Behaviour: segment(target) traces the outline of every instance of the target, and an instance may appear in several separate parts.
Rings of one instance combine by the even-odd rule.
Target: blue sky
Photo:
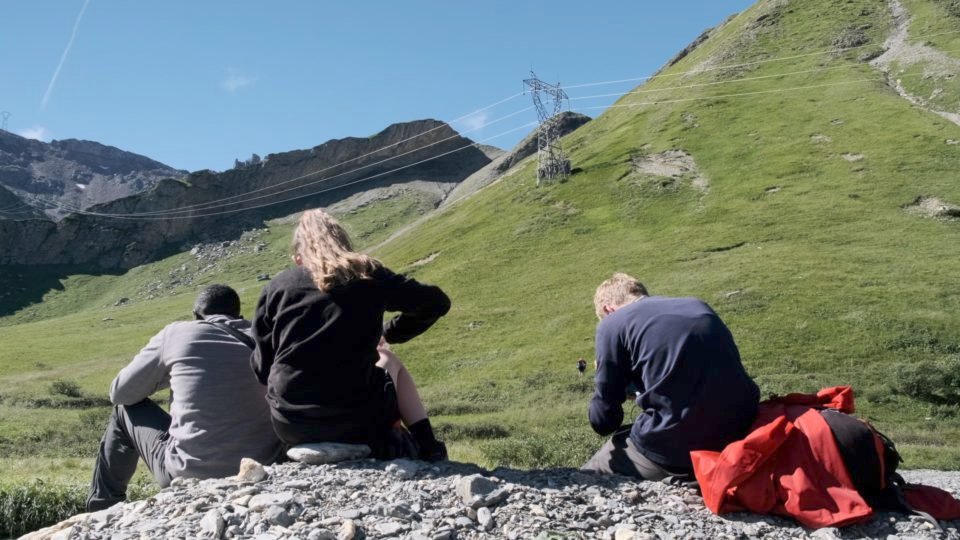
[[[43,140],[72,138],[89,139],[145,155],[181,169],[227,169],[234,159],[314,146],[333,138],[370,135],[395,122],[432,118],[449,121],[520,92],[531,66],[543,80],[569,85],[647,76],[703,31],[753,3],[748,0],[640,0],[590,3],[559,0],[336,2],[293,0],[275,2],[235,0],[136,2],[116,0],[4,0],[0,5],[0,108],[11,113],[8,130]],[[464,131],[531,105],[529,96],[521,96],[460,121],[454,126]],[[465,134],[477,141],[536,120],[533,110]],[[637,82],[568,90],[571,97],[629,91]],[[502,147],[513,146],[526,129],[487,142]],[[594,107],[611,104],[612,98],[574,101],[574,105]]]

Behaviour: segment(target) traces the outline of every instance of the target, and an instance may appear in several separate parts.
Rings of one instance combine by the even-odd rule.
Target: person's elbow
[[[591,403],[588,414],[590,424],[593,430],[598,434],[604,436],[610,435],[620,427],[623,420],[623,411],[621,406],[608,404],[601,400],[595,398]]]
[[[449,311],[452,304],[449,296],[438,287],[434,287],[434,296],[432,304],[432,314],[434,319],[438,319],[446,315]]]
[[[115,388],[111,388],[109,395],[110,402],[114,405],[122,405],[126,406],[135,404],[144,399],[143,396],[135,400],[133,396],[123,392],[122,389]]]

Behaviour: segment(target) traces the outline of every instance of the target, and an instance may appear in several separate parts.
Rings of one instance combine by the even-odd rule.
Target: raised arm
[[[446,294],[438,287],[419,283],[415,280],[392,272],[382,268],[387,311],[397,311],[401,313],[385,323],[383,330],[384,339],[389,343],[403,343],[424,332],[450,310],[450,301]]]
[[[121,370],[112,383],[109,396],[112,403],[116,405],[132,405],[145,399],[154,393],[170,386],[170,376],[169,367],[162,362],[162,350],[167,327],[153,337],[128,365]]]

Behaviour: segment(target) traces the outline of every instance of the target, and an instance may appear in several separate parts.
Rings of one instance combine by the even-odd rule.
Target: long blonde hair
[[[293,236],[293,254],[310,273],[317,287],[322,291],[328,291],[335,286],[359,279],[368,279],[375,270],[382,265],[377,260],[364,254],[354,252],[352,244],[346,231],[332,216],[319,208],[303,212]]]

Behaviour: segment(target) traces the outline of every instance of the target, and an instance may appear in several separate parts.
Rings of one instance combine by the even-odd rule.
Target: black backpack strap
[[[202,321],[206,323],[219,328],[230,334],[242,343],[244,344],[252,350],[256,350],[256,343],[252,337],[245,333],[230,326],[230,325],[220,322]]]

